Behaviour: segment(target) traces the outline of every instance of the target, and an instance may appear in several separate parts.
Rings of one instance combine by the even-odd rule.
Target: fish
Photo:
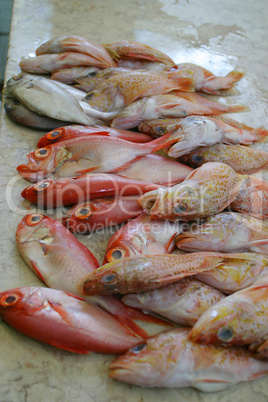
[[[205,283],[227,294],[231,294],[252,285],[255,281],[264,276],[268,275],[268,258],[264,255],[252,252],[246,253],[237,253],[227,254],[232,258],[215,269],[195,275],[196,279]]]
[[[145,387],[178,388],[192,387],[203,392],[215,392],[223,390],[241,382],[248,382],[262,377],[267,374],[268,363],[257,359],[246,349],[238,346],[227,348],[217,345],[210,345],[198,344],[189,339],[189,329],[179,328],[175,328],[152,337],[131,349],[125,354],[112,361],[109,366],[109,375],[112,379],[126,383]]]
[[[56,71],[68,68],[78,67],[83,66],[102,67],[104,66],[102,61],[99,61],[86,54],[74,52],[62,52],[64,53],[50,54],[43,54],[33,57],[22,57],[19,63],[19,66],[23,72],[37,74],[50,74]]]
[[[164,53],[156,49],[141,43],[127,41],[123,39],[123,41],[105,44],[103,45],[113,59],[117,61],[121,59],[139,59],[151,61],[161,63],[170,68],[177,68],[177,67],[173,60],[168,56]]]
[[[93,90],[88,93],[85,97],[85,101],[93,108],[103,112],[118,112],[130,104],[146,96],[164,94],[172,91],[176,89],[182,91],[192,91],[192,82],[190,78],[180,77],[173,78],[173,72],[161,73],[146,71],[132,70],[132,71],[121,73],[113,76],[102,82]]]
[[[207,162],[222,162],[233,168],[237,173],[250,175],[268,167],[268,152],[241,145],[221,144],[214,144],[216,145],[202,146],[195,149],[186,154],[187,150],[176,152],[176,146],[168,152],[169,157],[175,155],[181,156],[180,160],[194,168],[196,168]]]
[[[128,58],[124,59],[125,58],[120,58],[117,63],[118,68],[125,68],[135,70],[144,70],[158,72],[167,71],[170,69],[164,63],[151,61],[143,59],[132,59]]]
[[[183,118],[192,115],[215,115],[225,113],[236,113],[246,111],[247,107],[243,105],[225,105],[219,102],[213,101],[197,93],[188,93],[177,91],[172,91],[171,93],[160,95],[145,97],[132,103],[117,114],[115,118],[112,121],[111,126],[115,128],[128,129],[138,126],[144,121],[162,118]]]
[[[118,171],[117,174],[121,176],[126,177],[137,180],[143,180],[147,181],[164,186],[171,186],[181,182],[185,180],[187,176],[191,173],[192,169],[188,166],[171,159],[169,159],[163,156],[153,154],[151,155],[146,155],[135,161],[130,164],[126,169]]]
[[[59,142],[43,148],[39,148],[34,151],[27,154],[28,164],[22,164],[17,167],[17,171],[26,179],[30,181],[35,182],[51,177],[57,178],[82,176],[87,173],[98,173],[102,172],[109,173],[115,172],[127,168],[133,160],[134,161],[140,157],[157,151],[163,148],[175,140],[166,136],[147,143],[141,144],[127,141],[117,138],[104,135],[92,135],[90,136],[82,137]]]
[[[233,152],[237,152],[239,155],[240,149],[243,156],[245,152],[245,158],[251,156],[251,151],[246,151],[250,148],[245,147],[241,148],[237,144],[248,145],[253,142],[263,140],[268,134],[268,130],[261,128],[250,131],[239,129],[230,125],[219,119],[208,116],[190,116],[181,120],[178,127],[173,130],[173,134],[178,133],[179,141],[172,146],[168,151],[169,157],[177,158],[185,155],[185,161],[195,167],[199,167],[202,163],[202,156],[204,151],[203,162],[208,161],[219,161],[227,164],[233,167],[232,160],[234,156]],[[257,159],[258,153],[253,150],[251,160],[255,154]],[[198,153],[195,161],[195,149]],[[226,152],[230,157],[224,157]],[[221,144],[214,147],[211,147],[216,144]],[[228,144],[228,146],[222,145],[223,144]],[[229,147],[230,143],[233,146]]]
[[[32,203],[44,208],[53,208],[77,204],[97,198],[107,196],[140,195],[148,191],[159,188],[159,186],[145,181],[139,181],[121,177],[114,174],[93,174],[83,175],[76,178],[50,179],[40,181],[33,185],[28,186],[23,189],[21,196]]]
[[[123,258],[122,260],[114,260],[100,267],[87,275],[82,286],[84,294],[89,295],[104,295],[117,294],[138,293],[153,290],[170,284],[197,273],[215,268],[228,258],[223,254],[206,252],[194,253],[178,255],[172,254],[138,255]]]
[[[258,219],[268,219],[268,182],[258,177],[253,175],[243,176],[239,193],[234,200],[230,205],[230,209],[233,211],[252,216]]]
[[[197,225],[190,230],[176,236],[175,240],[177,248],[187,252],[208,250],[209,251],[217,251],[229,253],[232,252],[253,252],[268,255],[268,225],[263,221],[247,215],[234,212],[222,212],[222,213],[209,217],[201,225]]]
[[[237,175],[233,169],[225,164],[217,162],[208,162],[190,173],[183,182],[171,187],[161,188],[148,192],[141,196],[138,202],[151,217],[153,219],[168,219],[175,222],[178,219],[187,220],[191,220],[203,218],[214,215],[224,210],[235,198],[239,191],[239,185]]]
[[[55,130],[50,131],[40,138],[37,144],[37,147],[40,148],[59,142],[75,138],[82,137],[90,135],[105,135],[123,139],[127,141],[138,143],[145,143],[150,141],[153,139],[148,135],[128,130],[120,130],[114,129],[110,127],[97,126],[93,127],[89,126],[73,125],[67,125],[63,126],[61,125]]]
[[[59,222],[43,214],[35,213],[26,215],[19,224],[16,233],[16,241],[19,252],[29,267],[48,287],[64,291],[99,307],[115,317],[126,328],[138,336],[144,337],[148,337],[148,333],[133,321],[136,320],[163,324],[163,321],[155,319],[155,317],[142,314],[139,310],[127,307],[117,299],[113,297],[99,296],[90,297],[85,296],[82,290],[81,283],[87,274],[99,267],[98,261],[88,248],[78,241],[74,235],[64,226]]]
[[[36,50],[36,54],[37,56],[45,54],[53,53],[76,52],[88,55],[92,58],[92,62],[96,64],[97,67],[105,68],[110,67],[116,65],[112,58],[102,45],[96,42],[80,36],[72,35],[74,36],[61,36],[53,38],[46,42],[40,45]]]
[[[96,72],[100,70],[101,69],[97,67],[77,66],[76,67],[61,69],[57,71],[52,72],[50,78],[59,82],[62,82],[68,84],[75,84],[77,79],[81,78],[91,73]]]
[[[95,198],[94,200],[72,206],[67,213],[67,217],[63,221],[64,225],[73,233],[86,234],[106,227],[117,226],[139,216],[144,211],[137,202],[139,195],[134,196],[110,197]]]
[[[61,120],[51,118],[46,116],[42,116],[34,112],[27,108],[22,104],[14,98],[10,98],[5,101],[4,106],[5,111],[8,118],[18,124],[31,128],[38,130],[42,130],[47,131],[55,129],[62,126],[64,124],[70,124]]]
[[[128,257],[138,255],[169,254],[175,249],[175,245],[174,241],[175,235],[179,233],[183,230],[185,225],[180,222],[156,221],[151,220],[150,216],[143,212],[141,215],[122,226],[116,233],[112,235],[106,249],[103,264]]]
[[[247,345],[258,342],[262,342],[268,337],[267,314],[268,292],[268,277],[266,275],[248,287],[228,296],[205,311],[193,327],[189,335],[194,342],[230,345]]]
[[[13,289],[7,290],[0,293],[0,315],[5,322],[18,331],[31,338],[70,352],[77,353],[87,354],[91,352],[102,353],[114,353],[119,354],[124,352],[141,341],[141,337],[136,336],[128,330],[114,317],[96,306],[60,290],[50,289],[42,287],[21,287]]]
[[[26,107],[36,113],[55,119],[87,125],[104,124],[99,120],[88,117],[83,111],[77,99],[54,81],[48,79],[40,76],[35,77],[35,76],[22,73],[7,80],[6,91],[10,94]]]
[[[181,125],[181,123],[188,117],[182,117],[178,118],[172,117],[174,118],[158,118],[154,119],[146,120],[140,123],[138,127],[138,131],[147,134],[151,135],[153,138],[157,138],[176,129],[178,129]]]
[[[90,72],[82,77],[77,78],[76,81],[76,86],[77,86],[87,92],[89,92],[93,90],[101,83],[105,81],[109,78],[121,73],[126,73],[132,70],[129,69],[120,67],[109,67],[111,68],[106,68],[102,70]]]
[[[158,314],[176,323],[185,327],[192,327],[197,321],[204,311],[212,305],[216,303],[225,297],[225,295],[212,287],[197,280],[193,277],[189,277],[161,288],[141,293],[136,293],[124,295],[121,299],[122,302],[128,306],[134,307],[146,312]]]
[[[178,63],[177,68],[178,72],[183,73],[187,76],[193,77],[195,85],[195,89],[198,91],[214,95],[224,95],[226,92],[226,90],[231,88],[244,76],[244,72],[235,70],[230,71],[226,76],[216,76],[211,72],[204,68],[198,65],[191,63]]]

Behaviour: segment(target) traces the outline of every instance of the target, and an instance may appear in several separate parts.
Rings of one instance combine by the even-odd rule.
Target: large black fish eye
[[[93,96],[94,95],[93,92],[89,92],[85,97],[85,99],[90,100]]]
[[[123,255],[122,251],[118,249],[115,250],[111,253],[113,254],[111,254],[114,259],[121,259]]]
[[[202,156],[198,154],[194,154],[192,157],[192,161],[196,163],[201,163],[203,162],[203,158]]]
[[[97,75],[97,71],[96,71],[89,73],[87,76],[93,77]]]
[[[221,341],[226,342],[230,341],[233,337],[234,336],[234,332],[233,332],[232,328],[228,327],[223,327],[221,328],[220,328],[217,334],[218,337]]]
[[[164,128],[160,126],[158,127],[156,127],[155,130],[157,133],[162,134],[166,132],[165,128]]]
[[[146,345],[146,343],[143,343],[139,344],[132,348],[131,351],[135,353],[141,351]]]
[[[61,134],[61,131],[57,130],[55,131],[54,131],[50,134],[52,138],[58,137],[59,134]]]
[[[108,274],[104,276],[103,277],[101,280],[101,282],[108,283],[108,284],[112,282],[116,277],[116,274]]]
[[[6,304],[12,304],[16,299],[16,297],[14,296],[8,296],[5,300]]]
[[[174,212],[178,214],[180,214],[186,212],[187,208],[186,206],[182,204],[179,204],[174,207]]]

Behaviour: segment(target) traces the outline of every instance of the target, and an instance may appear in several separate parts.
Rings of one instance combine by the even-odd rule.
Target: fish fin
[[[39,279],[45,283],[46,283],[44,278],[37,266],[35,262],[32,260],[30,260],[30,262],[32,266],[34,271],[39,278]]]
[[[196,272],[192,271],[193,272],[181,272],[180,274],[174,275],[168,277],[164,277],[159,279],[154,280],[153,283],[158,284],[162,286],[165,286],[172,283],[180,280],[184,278],[185,277],[195,275],[196,273],[203,272],[203,270],[199,271],[197,270]]]
[[[223,380],[214,379],[208,378],[195,378],[195,382],[204,383],[229,383],[229,381]]]
[[[227,107],[227,113],[236,113],[249,111],[251,109],[247,106],[243,105],[230,105],[225,107]]]
[[[165,249],[166,247],[166,250],[169,250],[168,253],[172,252],[174,250],[175,246],[174,240],[177,234],[178,233],[174,233],[169,240],[168,244],[167,242]],[[173,242],[173,246],[172,248],[172,244]],[[171,251],[170,249],[171,247]]]
[[[236,198],[240,191],[243,184],[243,182],[238,182],[230,192],[229,194],[229,198],[227,200],[222,206],[220,210],[217,212],[221,212],[222,211],[230,205]]]
[[[89,354],[93,352],[86,349],[77,347],[74,347],[63,345],[59,342],[53,341],[48,341],[48,345],[49,344],[52,346],[65,350],[70,352],[84,354]]]
[[[85,299],[83,299],[83,298],[69,292],[64,291],[66,292],[65,293],[69,296],[81,301],[85,301]]]
[[[172,90],[177,90],[185,92],[194,92],[195,90],[194,79],[191,77],[186,77],[180,74],[181,73],[175,70],[176,71],[169,71],[167,74],[169,79],[172,80],[175,86]]]
[[[70,316],[66,311],[62,305],[62,304],[54,302],[48,300],[48,303],[54,311],[56,311],[61,317],[68,325],[72,325],[72,321],[70,320]]]
[[[250,241],[248,244],[251,246],[257,247],[258,248],[259,246],[268,245],[268,239],[262,239],[258,240]],[[255,252],[259,252],[261,251],[257,251]]]
[[[86,169],[78,171],[75,172],[76,175],[84,175],[93,171],[100,168],[100,166],[95,166],[97,167],[93,167]]]
[[[167,133],[163,136],[156,139],[152,141],[151,142],[150,144],[155,146],[152,152],[155,152],[169,147],[175,143],[177,143],[181,138],[182,140],[183,135],[179,134],[181,132],[180,131],[176,129],[176,130]]]
[[[110,47],[109,47],[108,43],[106,46],[105,44],[103,45],[106,50],[112,58],[113,59],[116,61],[118,61],[120,59],[120,55],[115,51],[117,50],[115,50]]]
[[[263,127],[259,127],[255,129],[250,132],[255,136],[256,140],[256,141],[261,142],[268,136],[268,130]]]

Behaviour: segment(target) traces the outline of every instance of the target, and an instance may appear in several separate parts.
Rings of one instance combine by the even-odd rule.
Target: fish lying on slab
[[[52,73],[50,78],[59,82],[62,82],[68,84],[75,84],[77,79],[81,78],[86,75],[100,70],[101,69],[97,67],[77,66],[76,67],[68,68],[61,69]]]

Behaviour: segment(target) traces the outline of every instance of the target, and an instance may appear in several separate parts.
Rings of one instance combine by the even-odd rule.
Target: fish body
[[[219,345],[207,345],[197,344],[189,339],[189,329],[177,328],[170,331],[167,331],[150,338],[144,342],[131,349],[127,353],[113,361],[109,366],[109,376],[116,380],[131,384],[150,387],[173,388],[178,388],[193,387],[204,392],[214,392],[223,390],[240,382],[246,382],[254,380],[267,374],[268,363],[257,359],[245,349],[240,347],[225,348]]]
[[[118,60],[117,65],[120,68],[125,68],[135,70],[144,70],[156,72],[168,71],[169,69],[164,63],[151,61],[150,60],[140,59],[127,59],[122,58]]]
[[[130,256],[150,254],[170,254],[175,248],[174,238],[176,234],[181,232],[181,226],[180,222],[158,221],[152,221],[148,214],[143,213],[123,226],[113,235],[108,243],[103,264]]]
[[[195,168],[200,166],[204,163],[211,162],[222,162],[232,167],[238,174],[252,174],[268,167],[268,152],[239,145],[235,145],[217,144],[209,146],[201,146],[189,152],[187,150],[176,152],[176,145],[170,148],[172,149],[168,152],[169,156],[183,156],[180,160]],[[187,151],[188,153],[184,155]]]
[[[176,89],[183,91],[192,91],[192,84],[191,79],[180,77],[173,78],[172,72],[168,73],[156,73],[148,71],[133,71],[120,73],[113,76],[98,85],[94,90],[89,92],[86,96],[85,99],[89,105],[93,108],[103,112],[116,112],[122,109],[131,103],[141,98],[152,95],[164,94],[172,91]]]
[[[0,293],[0,315],[5,322],[23,334],[37,340],[68,351],[78,353],[89,353],[93,351],[100,353],[116,353],[120,354],[141,341],[141,337],[136,337],[128,330],[121,325],[117,319],[93,304],[88,303],[67,293],[60,290],[50,289],[39,287],[21,287],[5,291]]]
[[[51,179],[39,182],[34,185],[30,185],[23,190],[21,194],[23,198],[41,207],[52,208],[76,204],[100,197],[109,196],[139,195],[151,190],[159,188],[159,186],[151,183],[124,178],[113,174],[89,174],[75,178]]]
[[[214,216],[208,217],[205,223],[197,226],[191,230],[178,235],[175,240],[177,247],[181,250],[189,252],[206,250],[213,251],[219,251],[228,253],[233,252],[253,252],[268,255],[268,225],[261,220],[253,217],[238,213],[232,212],[224,212]]]
[[[215,269],[195,275],[195,278],[227,294],[233,293],[252,285],[257,280],[264,276],[268,275],[268,258],[262,254],[252,253],[235,253],[227,255],[232,257]]]
[[[88,55],[92,59],[93,65],[96,65],[98,67],[105,68],[116,65],[108,53],[103,46],[94,41],[84,38],[80,36],[60,36],[52,39],[40,45],[36,50],[36,54],[37,56],[45,54],[53,53],[76,52]]]
[[[176,68],[176,65],[172,59],[168,56],[159,50],[143,44],[135,42],[132,42],[124,40],[125,41],[113,42],[115,43],[104,44],[104,46],[109,53],[113,59],[117,60],[124,59],[139,59],[162,63],[168,67]]]
[[[102,198],[97,198],[91,201],[73,206],[68,212],[66,220],[64,218],[64,224],[71,232],[84,234],[111,226],[119,225],[126,222],[131,219],[135,218],[143,212],[143,211],[137,202],[139,196],[123,196],[114,198],[110,197]]]
[[[133,162],[125,169],[118,172],[117,174],[121,176],[126,177],[137,180],[141,180],[150,181],[153,183],[165,186],[171,186],[181,182],[191,173],[192,169],[189,167],[178,162],[174,160],[169,159],[159,155],[152,154],[144,156],[137,160]]]
[[[19,102],[14,98],[10,98],[5,101],[4,106],[5,111],[8,117],[14,122],[24,126],[29,127],[34,129],[48,131],[60,127],[65,123],[68,124],[68,122],[64,122],[60,120],[41,115],[32,111]]]
[[[190,337],[194,342],[208,343],[212,343],[216,344],[221,343],[225,345],[246,345],[258,342],[263,342],[268,336],[267,315],[268,307],[268,277],[264,276],[252,285],[227,297],[205,311],[194,326],[190,333]]]
[[[237,176],[232,168],[222,163],[211,162],[203,165],[189,174],[183,182],[170,188],[154,190],[143,195],[139,200],[140,204],[151,217],[153,219],[168,219],[173,221],[177,219],[190,220],[207,217],[218,213],[227,207],[233,200],[238,192],[237,185]]]
[[[91,272],[85,279],[83,286],[83,292],[88,295],[104,294],[122,294],[143,292],[159,288],[200,272],[212,269],[216,267],[224,261],[226,257],[222,254],[205,252],[201,253],[195,253],[179,255],[171,254],[139,255],[125,258],[121,260],[115,260]]]
[[[172,91],[171,93],[160,95],[156,95],[144,98],[134,102],[118,113],[112,122],[111,127],[127,129],[135,127],[144,121],[162,118],[183,118],[192,115],[215,115],[219,114],[245,111],[246,107],[242,105],[225,105],[219,102],[209,100],[200,94],[194,93],[188,93],[177,91]]]
[[[59,82],[62,82],[68,84],[75,84],[77,79],[81,78],[91,73],[96,72],[100,70],[101,69],[97,67],[77,66],[76,67],[61,69],[58,71],[52,72],[51,76],[50,78]]]
[[[225,76],[216,76],[211,72],[204,68],[198,65],[191,63],[178,63],[177,68],[178,72],[183,73],[187,76],[191,76],[194,80],[195,90],[210,94],[219,95],[224,95],[225,91],[233,87],[235,83],[241,79],[244,75],[244,73],[239,71],[234,70],[230,72]]]
[[[77,138],[64,141],[50,145],[44,148],[39,148],[27,155],[28,161],[28,165],[21,165],[17,167],[18,172],[26,179],[33,182],[49,177],[47,176],[60,177],[73,177],[82,175],[91,172],[115,172],[125,168],[133,161],[140,157],[154,152],[165,147],[169,142],[169,138],[167,142],[165,137],[160,138],[145,144],[140,144],[134,143],[117,138],[103,135],[92,135],[90,136]]]
[[[7,82],[7,91],[17,99],[21,103],[33,112],[55,119],[87,125],[95,125],[101,122],[99,121],[88,117],[82,110],[77,99],[54,81],[45,78],[40,76],[37,77],[26,74],[18,74],[20,75],[10,78]]]
[[[192,278],[186,278],[162,288],[142,293],[130,294],[124,295],[121,299],[122,302],[128,306],[134,307],[146,312],[158,314],[180,325],[187,327],[192,327],[203,313],[205,311],[212,305],[216,303],[225,297],[224,294],[210,286]]]
[[[38,140],[37,147],[41,148],[58,142],[72,139],[85,136],[92,135],[105,135],[123,139],[127,141],[141,143],[149,142],[152,138],[148,135],[128,130],[119,130],[109,127],[95,126],[95,127],[76,125],[67,125],[63,126],[61,125],[57,130],[53,130],[47,133],[42,137]]]
[[[111,67],[103,70],[95,71],[90,72],[82,77],[79,77],[79,78],[75,80],[79,87],[83,89],[84,91],[89,92],[93,90],[100,84],[110,78],[118,74],[125,73],[126,73],[132,70],[129,69],[120,67]]]

